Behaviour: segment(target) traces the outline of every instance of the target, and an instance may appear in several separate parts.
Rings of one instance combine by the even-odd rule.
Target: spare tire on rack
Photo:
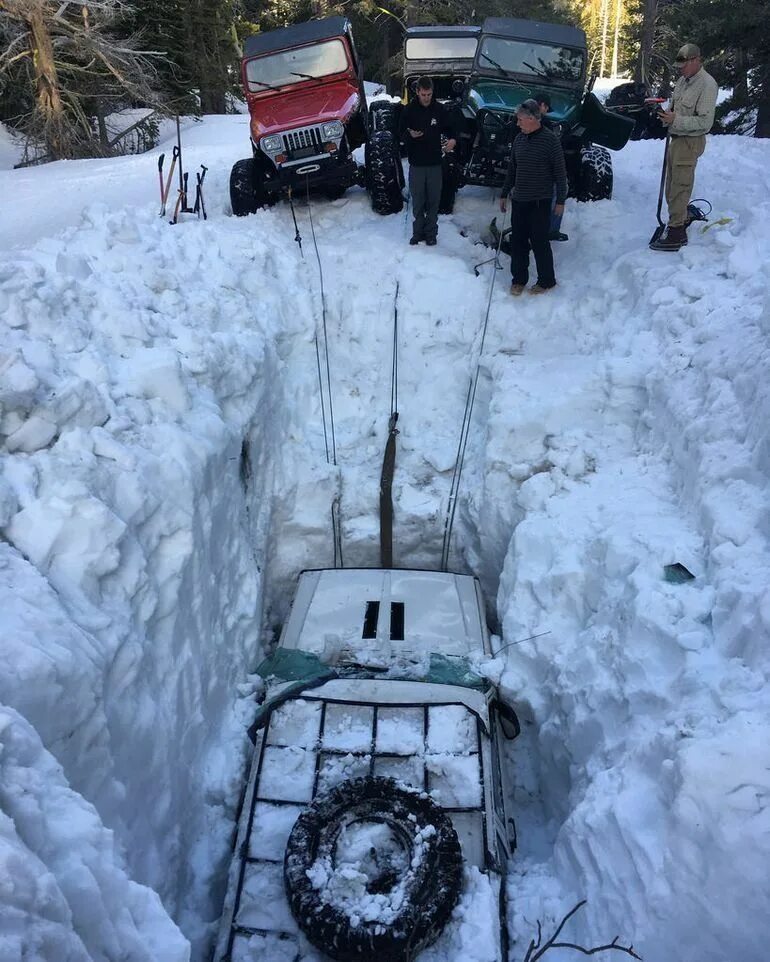
[[[403,168],[395,135],[388,131],[380,131],[371,134],[365,149],[366,179],[371,198],[372,210],[377,213],[386,215],[400,212],[403,208],[403,199],[402,188],[404,184]]]
[[[289,836],[284,859],[284,884],[293,915],[312,945],[341,962],[360,962],[367,959],[379,962],[405,962],[438,937],[451,915],[461,892],[463,867],[460,844],[450,818],[426,794],[405,790],[391,778],[371,777],[346,781],[316,799],[298,818]],[[353,845],[352,850],[368,860],[369,872],[345,862],[345,844]],[[378,850],[366,834],[370,826],[374,838],[388,836],[391,843]],[[349,891],[358,892],[351,902]]]

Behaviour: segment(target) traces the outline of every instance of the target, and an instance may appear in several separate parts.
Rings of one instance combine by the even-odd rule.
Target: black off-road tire
[[[454,158],[448,155],[444,155],[442,162],[442,186],[438,214],[449,214],[453,213],[456,196],[459,185],[460,175],[459,165]]]
[[[346,781],[314,801],[298,818],[289,837],[284,858],[284,880],[287,897],[294,917],[311,943],[331,957],[342,962],[405,962],[436,939],[448,921],[459,898],[462,885],[463,865],[459,840],[449,817],[425,795],[401,789],[392,778],[370,777]],[[385,926],[381,922],[360,920],[355,926],[344,911],[326,902],[308,877],[308,871],[319,856],[332,854],[340,832],[345,824],[360,821],[385,822],[397,833],[410,840],[422,829],[432,825],[436,832],[425,839],[423,856],[417,866],[409,869],[401,908],[392,924]]]
[[[613,186],[613,175],[611,155],[606,148],[595,145],[591,145],[581,150],[577,189],[576,196],[577,200],[584,202],[611,199]]]
[[[395,102],[382,100],[383,101],[375,101],[370,105],[369,112],[369,119],[370,133],[374,133],[380,131],[390,131],[398,140],[398,133],[400,117],[401,104]]]
[[[401,211],[404,205],[402,190],[404,181],[402,163],[395,135],[387,131],[380,131],[372,134],[366,146],[366,177],[373,211],[383,215],[393,214]]]
[[[237,161],[232,169],[230,179],[230,195],[233,214],[239,217],[255,213],[261,207],[267,205],[269,201],[264,188],[261,169],[254,157]]]

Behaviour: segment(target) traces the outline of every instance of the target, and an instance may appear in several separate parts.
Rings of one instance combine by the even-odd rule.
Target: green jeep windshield
[[[489,683],[475,671],[467,658],[430,653],[422,662],[406,666],[393,667],[388,670],[376,670],[356,665],[341,665],[334,667],[324,664],[317,655],[299,650],[279,647],[258,666],[257,673],[266,680],[272,677],[284,682],[319,683],[335,677],[378,678],[396,678],[400,680],[422,681],[438,684],[452,685],[484,691]]]
[[[477,37],[413,37],[406,40],[405,53],[406,60],[449,60],[466,59],[471,60],[475,57],[478,41]]]
[[[272,87],[280,87],[301,82],[310,78],[318,78],[348,71],[349,65],[345,44],[339,38],[318,44],[292,49],[246,61],[246,75],[250,92],[259,92]]]
[[[549,45],[523,40],[513,40],[497,37],[484,37],[478,59],[479,68],[487,70],[502,69],[513,74],[535,76],[544,81],[578,83],[582,80],[584,63],[584,52],[576,49]]]

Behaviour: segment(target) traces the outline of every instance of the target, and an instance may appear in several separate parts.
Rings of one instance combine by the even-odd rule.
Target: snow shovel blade
[[[655,230],[652,235],[650,239],[649,244],[655,243],[662,235],[665,229],[666,225],[660,224]]]

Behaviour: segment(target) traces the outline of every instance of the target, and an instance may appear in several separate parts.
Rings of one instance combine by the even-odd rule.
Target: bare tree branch
[[[541,947],[542,939],[542,929],[540,921],[537,922],[537,938],[531,940],[523,962],[538,962],[546,952],[553,948],[568,948],[588,956],[611,950],[622,952],[634,959],[641,961],[641,957],[635,952],[632,945],[626,946],[619,944],[617,935],[610,943],[589,948],[575,943],[557,941],[562,930],[571,917],[586,903],[585,899],[579,902],[564,916],[553,934]]]

